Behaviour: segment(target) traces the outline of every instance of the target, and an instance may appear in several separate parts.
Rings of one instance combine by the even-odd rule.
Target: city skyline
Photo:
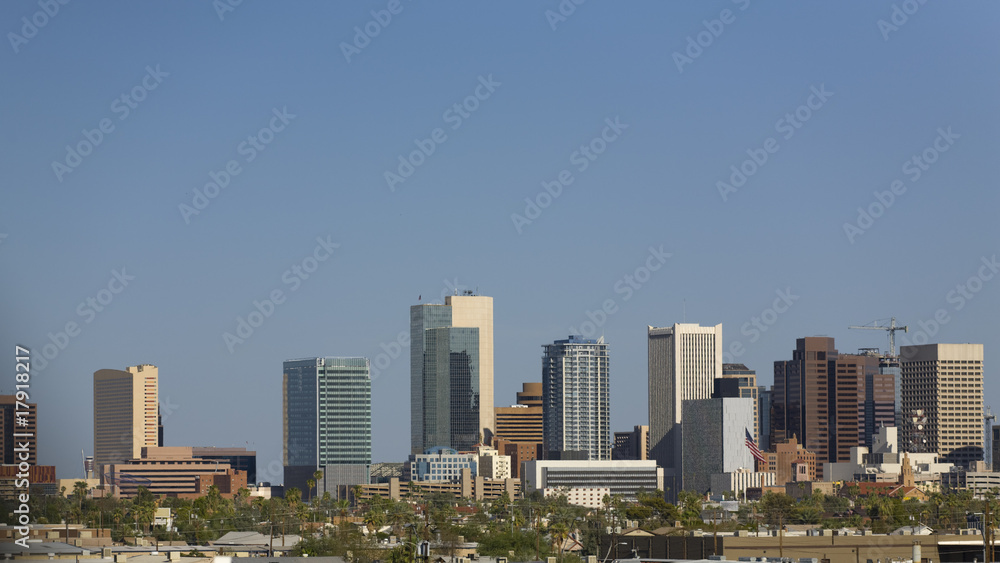
[[[540,345],[572,333],[613,343],[610,428],[623,431],[648,421],[647,326],[723,324],[723,362],[744,364],[770,385],[773,365],[803,336],[834,336],[842,353],[887,346],[886,334],[847,328],[893,317],[910,332],[897,334],[897,346],[935,342],[984,344],[984,403],[1000,405],[1000,389],[990,383],[1000,292],[993,162],[1000,128],[1000,77],[982,70],[1000,61],[995,35],[1000,7],[993,3],[924,4],[892,31],[893,1],[803,5],[722,0],[721,4],[581,4],[563,22],[546,16],[559,2],[478,6],[403,3],[386,26],[387,3],[289,5],[245,2],[220,16],[210,3],[62,3],[52,17],[31,0],[0,4],[8,40],[0,54],[8,79],[0,84],[7,135],[0,139],[5,200],[0,212],[0,349],[32,349],[31,402],[38,404],[38,461],[71,476],[82,471],[79,451],[92,448],[92,374],[100,369],[149,363],[160,369],[159,400],[167,445],[245,446],[259,454],[259,480],[281,480],[281,361],[323,354],[367,357],[371,360],[373,460],[399,460],[409,448],[409,307],[468,290],[494,297],[494,404],[510,404],[523,381],[539,381]],[[36,13],[47,25],[22,31]],[[0,381],[0,393],[14,392],[10,376]]]
[[[853,354],[839,354],[837,350],[832,349],[834,339],[825,337],[804,337],[797,340],[802,347],[802,341],[820,341],[824,342],[823,346],[827,346],[834,353],[830,357],[835,359],[830,361],[831,366],[836,361],[839,368],[841,360],[845,361],[860,362],[859,366],[851,365],[851,369],[849,374],[851,383],[856,383],[857,389],[853,389],[854,394],[849,402],[858,405],[858,418],[856,425],[852,423],[849,424],[850,430],[858,432],[857,441],[850,439],[841,444],[831,436],[830,444],[837,443],[840,450],[846,451],[855,445],[864,445],[866,426],[871,426],[872,422],[865,417],[871,417],[871,405],[866,404],[871,401],[872,373],[879,373],[879,357],[871,355],[876,348],[862,348],[860,352],[867,353],[869,358],[862,354],[857,355]],[[979,358],[977,366],[981,386],[982,370],[982,344],[933,343],[923,346],[906,346],[907,350],[906,354],[904,355],[900,346],[900,354],[904,359],[904,364],[908,356],[912,362],[913,358],[924,359],[923,356],[929,354],[924,350],[933,349],[936,347],[946,351],[941,354],[957,354],[963,358],[966,356]],[[102,381],[109,380],[118,380],[124,378],[128,380],[139,377],[141,381],[145,381],[146,395],[149,395],[149,389],[153,389],[152,393],[155,395],[158,384],[158,367],[147,364],[139,364],[141,365],[127,367],[124,371],[105,369],[95,373],[95,404],[97,404],[97,396],[96,392],[98,379],[99,374]],[[157,422],[147,426],[151,426],[144,431],[142,436],[136,437],[141,441],[151,439],[155,441],[148,445],[158,445],[163,446],[162,442],[156,442],[157,437],[162,440],[163,427],[160,424],[159,409],[163,405],[160,403],[154,403],[157,405],[156,414],[151,418]],[[365,372],[367,373],[369,362],[369,358],[359,357],[352,358],[348,357],[326,357],[325,361],[331,361],[330,365],[332,369],[343,368],[345,369],[349,367],[347,364],[339,365],[344,362],[353,365],[359,361],[365,364]],[[745,372],[737,371],[726,372],[726,369],[734,370],[738,368],[741,369],[747,367],[741,364],[721,364],[722,376],[714,379],[716,391],[719,389],[718,383],[726,377],[731,377],[735,379],[737,373],[741,375]],[[287,464],[284,468],[285,476],[279,480],[285,481],[289,478],[288,475],[289,468],[293,470],[292,481],[304,481],[308,476],[306,472],[303,472],[306,465],[299,467],[288,467]],[[691,334],[696,334],[704,332],[709,335],[715,335],[721,331],[721,326],[717,325],[713,327],[702,327],[696,324],[689,324],[681,334],[686,334],[691,332],[691,327],[703,330],[696,330]],[[559,340],[555,341],[555,345],[570,343],[590,343],[599,344],[606,348],[608,345],[603,343],[603,339],[595,340],[582,339],[578,336],[571,335],[568,340]],[[368,401],[369,408],[368,415],[368,447],[367,445],[368,457],[360,463],[363,465],[370,465],[373,460],[371,456],[371,431],[370,398]],[[287,373],[290,365],[300,367],[298,364],[309,363],[319,361],[323,363],[324,358],[316,358],[308,360],[286,360],[282,363],[285,367],[286,375],[285,379],[287,383]],[[528,393],[529,386],[533,385],[545,387],[541,384],[522,383],[522,390],[515,393],[519,402],[522,395]],[[663,329],[647,326],[647,332],[649,336],[658,335]],[[966,451],[961,457],[961,461],[968,462],[977,456]],[[607,459],[611,459],[614,447],[614,440],[609,440],[607,449],[608,451]],[[138,415],[146,419],[150,419],[150,409],[146,408]],[[890,408],[892,403],[887,403],[880,407],[875,407],[882,411],[886,411]],[[869,396],[867,401],[865,400],[866,374],[868,379],[867,384]],[[884,388],[889,388],[888,383],[879,383],[876,375],[876,384]],[[142,395],[135,395],[134,400],[142,402]],[[969,422],[969,431],[972,433],[975,423]],[[617,434],[614,426],[609,426],[610,433]],[[286,437],[286,443],[284,447],[286,457],[289,451]],[[368,387],[365,391],[370,395],[371,391],[370,384],[370,380],[368,380]],[[777,365],[787,363],[783,361],[774,361],[776,371]],[[831,459],[831,461],[843,461],[844,456],[838,456],[838,459]],[[542,371],[543,379],[545,376],[545,363],[543,357],[543,367]],[[861,394],[860,400],[852,398],[860,392]],[[983,456],[982,442],[980,442],[980,456]],[[316,463],[316,468],[322,468],[324,463]],[[672,332],[679,326],[684,325],[675,325],[675,327],[668,329]],[[315,468],[309,468],[308,474],[311,475]],[[547,344],[542,347],[547,349],[554,344]],[[888,416],[883,416],[886,420],[890,420],[894,417]],[[976,426],[975,431],[982,431],[982,428]],[[822,461],[825,456],[820,454],[819,461]],[[148,379],[152,377],[152,386],[151,388]],[[768,387],[768,391],[772,393],[773,389],[769,386],[763,386]],[[751,415],[751,421],[757,420],[755,416]],[[95,427],[95,442],[98,434]],[[915,408],[911,402],[910,410]],[[150,373],[145,374],[141,373],[145,370]],[[741,396],[742,391],[736,395],[731,396]],[[716,346],[713,344],[710,348],[714,349]],[[874,428],[878,428],[879,424],[875,424]],[[464,450],[467,451],[473,449],[471,447]],[[138,458],[139,454],[133,456],[133,458]],[[265,469],[265,476],[270,476],[266,471]],[[441,446],[436,447],[450,447],[449,445]],[[933,352],[931,352],[929,357],[933,357]],[[980,407],[984,406],[980,400]],[[955,352],[955,350],[960,350],[963,352]],[[755,405],[752,410],[757,410]],[[377,461],[389,461],[387,460],[374,460]],[[730,396],[729,392],[724,396]],[[756,406],[756,398],[753,402]],[[976,412],[982,412],[981,408]],[[978,438],[983,439],[982,434]],[[920,406],[926,408],[922,403]],[[123,457],[122,460],[130,458]],[[966,350],[973,350],[971,353]],[[397,461],[398,458],[391,458]],[[753,374],[750,379],[754,379]],[[897,403],[900,398],[896,398]],[[974,416],[977,420],[979,416]],[[152,432],[152,437],[148,435]],[[780,443],[781,438],[777,438]],[[142,378],[143,374],[147,377]],[[135,385],[133,382],[129,385]],[[708,329],[707,333],[704,329]]]

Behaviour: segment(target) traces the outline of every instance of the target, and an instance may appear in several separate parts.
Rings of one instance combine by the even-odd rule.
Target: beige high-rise
[[[713,391],[714,380],[722,376],[722,325],[706,326],[687,323],[677,323],[669,327],[648,327],[648,351],[649,423],[650,457],[656,460],[658,465],[665,468],[675,468],[679,467],[680,442],[678,434],[682,420],[682,405],[684,400],[709,399]]]
[[[904,444],[912,443],[917,432],[922,433],[921,441],[926,438],[926,452],[936,452],[948,462],[966,466],[983,459],[984,436],[983,377],[983,344],[928,344],[900,347],[901,371],[901,406],[904,421],[920,409],[927,418],[925,428],[916,429],[904,424]]]
[[[158,399],[158,367],[146,364],[127,367],[125,371],[110,369],[97,370],[94,374],[94,462],[97,467],[139,458],[143,447],[158,447],[158,425],[157,421]]]
[[[452,307],[452,327],[479,329],[479,414],[480,420],[479,424],[482,443],[487,444],[491,443],[495,427],[494,402],[494,357],[493,334],[493,298],[488,296],[472,295],[454,295],[445,297],[445,304]]]

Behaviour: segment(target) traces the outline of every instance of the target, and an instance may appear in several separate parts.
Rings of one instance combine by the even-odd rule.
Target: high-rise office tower
[[[97,370],[94,374],[94,463],[98,473],[103,474],[101,466],[140,458],[142,447],[156,447],[158,443],[158,367],[145,364],[127,367],[125,371],[110,369]]]
[[[543,438],[543,430],[542,383],[522,383],[522,391],[517,392],[517,404],[507,407],[496,407],[496,436],[511,442],[541,442]]]
[[[37,403],[23,403],[27,408],[18,408],[16,395],[0,395],[0,464],[15,465],[22,461],[26,461],[30,465],[37,465]],[[28,460],[21,460],[18,452],[14,452],[17,442],[28,444]],[[18,440],[14,434],[26,435],[31,438]]]
[[[476,443],[490,443],[494,434],[493,371],[493,297],[480,296],[468,291],[461,295],[446,296],[445,305],[433,304],[414,305],[410,308],[411,358],[411,453],[420,454],[433,447],[440,446],[469,451]]]
[[[904,417],[921,410],[927,419],[922,431],[928,452],[936,452],[947,462],[967,467],[973,462],[983,460],[983,344],[927,344],[900,347],[902,408]],[[910,426],[904,426],[904,445],[914,440]]]
[[[543,379],[544,445],[545,452],[585,452],[589,460],[610,460],[610,418],[608,345],[602,339],[586,339],[579,336],[570,335],[568,339],[556,341],[552,344],[543,345],[542,373]]]
[[[794,437],[808,450],[816,454],[818,463],[850,461],[850,448],[863,445],[866,425],[865,411],[866,365],[873,365],[865,356],[841,354],[834,348],[834,339],[827,337],[807,337],[797,339],[792,360],[774,362],[775,381],[772,391],[771,448]],[[877,372],[877,357],[874,365]]]
[[[863,406],[861,414],[863,418],[863,430],[860,445],[872,448],[874,437],[880,428],[888,426],[896,426],[896,401],[895,397],[896,379],[895,375],[898,370],[898,361],[892,356],[880,354],[877,349],[866,348],[859,350],[859,356],[864,357],[864,383]]]
[[[730,363],[722,365],[722,377],[714,381],[713,398],[753,398],[753,424],[749,429],[756,443],[760,444],[760,422],[758,404],[758,390],[756,373],[743,364]]]
[[[679,436],[683,401],[710,398],[714,388],[714,380],[722,376],[722,325],[703,327],[696,324],[675,324],[671,327],[648,327],[648,357],[649,417],[651,458],[656,460],[659,466],[670,469],[678,468],[677,462],[681,452]]]
[[[898,428],[903,425],[903,419],[901,401],[901,381],[902,381],[899,357],[888,354],[884,354],[880,357],[879,370],[883,385],[891,379],[893,387],[893,408],[894,412],[893,421],[893,425]]]
[[[358,464],[371,465],[371,384],[369,359],[361,357],[318,357],[285,361],[283,365],[282,398],[284,487],[298,487],[305,493],[305,483],[318,468],[329,465]]]
[[[758,404],[759,436],[758,445],[761,450],[766,450],[770,447],[771,425],[771,414],[773,390],[769,387],[761,385],[758,388]]]

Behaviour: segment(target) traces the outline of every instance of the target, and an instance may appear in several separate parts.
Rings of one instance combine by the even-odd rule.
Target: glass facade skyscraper
[[[609,365],[608,346],[603,339],[587,339],[571,335],[568,339],[556,341],[552,344],[543,345],[542,373],[543,381],[543,421],[544,449],[548,452],[586,452],[589,460],[610,460],[610,430]]]
[[[283,454],[285,470],[285,486],[301,486],[320,466],[371,463],[371,387],[369,359],[360,357],[336,358],[331,356],[285,361],[283,365]]]
[[[411,306],[411,453],[419,454],[438,446],[465,451],[471,450],[476,444],[489,442],[493,434],[492,319],[492,297],[467,294],[458,296],[448,296],[444,304],[426,304]]]
[[[427,331],[431,329],[451,327],[452,311],[449,305],[424,304],[410,307],[411,387],[411,454],[421,454],[427,449],[438,444],[428,443],[438,439],[438,418],[437,407],[439,403],[436,380],[430,380],[425,383],[425,343]]]

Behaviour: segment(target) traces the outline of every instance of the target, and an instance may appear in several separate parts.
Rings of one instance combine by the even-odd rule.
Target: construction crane
[[[890,351],[890,356],[895,356],[895,340],[894,336],[896,331],[901,330],[904,332],[908,332],[908,326],[897,326],[895,317],[891,317],[890,326],[878,325],[878,321],[873,321],[872,326],[850,326],[849,329],[860,329],[881,330],[885,330],[889,332]]]

